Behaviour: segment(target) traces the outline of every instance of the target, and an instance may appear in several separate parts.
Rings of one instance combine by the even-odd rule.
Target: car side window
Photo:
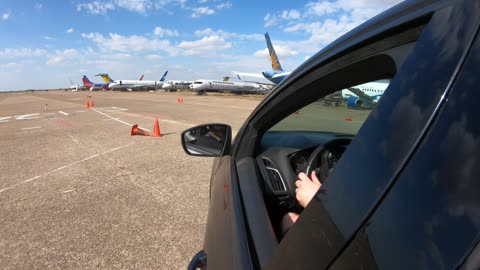
[[[480,265],[479,249],[480,233],[480,182],[478,178],[480,174],[480,127],[477,120],[478,113],[477,102],[480,98],[478,71],[480,64],[480,39],[477,38],[476,45],[470,53],[462,71],[448,96],[441,112],[419,149],[378,209],[359,231],[350,245],[332,267],[334,269],[351,269],[354,264],[358,268],[372,269],[368,265],[374,265],[380,269],[478,269]]]

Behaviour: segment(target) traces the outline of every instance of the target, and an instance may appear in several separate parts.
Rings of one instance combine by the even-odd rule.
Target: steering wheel
[[[329,141],[322,145],[319,145],[310,155],[308,159],[306,168],[305,172],[308,177],[312,177],[311,176],[312,171],[318,169],[318,175],[317,175],[319,179],[322,184],[328,176],[330,170],[328,162],[328,156],[330,152],[335,152],[332,150],[334,145],[348,145],[352,140],[348,138],[337,138]],[[319,166],[317,167],[319,160],[320,162]]]

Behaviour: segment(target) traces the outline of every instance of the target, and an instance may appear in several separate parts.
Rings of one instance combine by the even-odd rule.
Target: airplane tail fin
[[[168,73],[168,69],[161,78],[160,81],[163,82],[164,82]]]
[[[107,83],[112,83],[114,82],[109,76],[107,73],[102,73],[95,75],[97,76],[101,76],[102,79]]]
[[[93,86],[93,83],[87,78],[88,77],[84,75],[82,79],[83,82],[85,87],[89,88]]]
[[[282,68],[277,55],[275,51],[271,42],[268,32],[266,34],[265,32],[265,37],[272,65],[273,70],[276,71],[283,71],[283,68]]]
[[[242,81],[242,80],[239,74],[236,74],[238,79],[241,81]]]
[[[144,75],[143,73],[139,79],[141,82],[143,80],[144,76]]]
[[[229,76],[225,76],[223,79],[224,83],[225,82],[229,81],[230,77]]]

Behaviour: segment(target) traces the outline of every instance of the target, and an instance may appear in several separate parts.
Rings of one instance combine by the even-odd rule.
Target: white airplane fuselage
[[[243,92],[252,92],[256,91],[260,88],[258,84],[252,83],[223,81],[209,80],[197,80],[190,85],[190,89],[197,91],[211,90],[216,91],[222,91]]]
[[[192,81],[184,81],[174,80],[170,80],[165,82],[164,83],[162,87],[162,88],[168,90],[173,90],[186,89],[190,89],[190,85],[194,82]]]
[[[155,87],[160,88],[164,85],[162,81],[158,81],[138,80],[115,80],[114,82],[109,84],[108,89],[129,88],[150,87],[154,88]]]
[[[360,90],[372,98],[374,102],[378,102],[378,101],[381,97],[388,86],[388,83],[380,82],[371,82],[359,85],[350,88],[355,88]],[[347,99],[351,97],[357,97],[359,96],[347,89],[343,89],[342,91],[341,89],[342,98]]]

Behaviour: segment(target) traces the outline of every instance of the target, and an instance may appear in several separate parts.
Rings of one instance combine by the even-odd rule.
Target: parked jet
[[[159,81],[139,80],[115,80],[111,79],[107,73],[103,73],[95,75],[97,76],[101,76],[104,81],[108,83],[108,88],[111,89],[127,89],[131,91],[132,89],[145,88],[161,88],[163,84],[168,73],[168,71],[166,71]]]
[[[263,74],[253,73],[245,73],[233,72],[243,76],[256,77],[262,78],[263,77],[269,80],[275,84],[279,83],[291,73],[290,71],[284,71],[279,61],[279,59],[275,51],[271,42],[268,32],[266,33],[265,34],[265,38],[272,66],[272,70],[268,70],[261,73]]]
[[[70,84],[69,89],[71,89],[73,91],[84,90],[86,89],[84,85],[79,84],[75,84],[72,80],[70,80]]]
[[[164,91],[174,91],[184,89],[190,89],[190,85],[194,82],[192,81],[186,81],[174,80],[170,80],[163,83],[162,88],[166,90]]]
[[[382,80],[384,81],[379,81],[371,82],[359,85],[345,89],[341,90],[342,97],[346,102],[347,106],[353,108],[372,108],[374,104],[378,102],[385,90],[388,86],[390,82]]]
[[[207,91],[226,91],[238,93],[242,92],[245,93],[257,92],[260,88],[259,84],[254,83],[238,82],[227,81],[205,80],[197,80],[190,85],[190,88],[194,91],[200,91],[198,92]]]
[[[92,82],[84,75],[82,79],[83,82],[85,87],[91,91],[96,90],[108,90],[109,86],[109,84],[107,83],[94,83]]]

